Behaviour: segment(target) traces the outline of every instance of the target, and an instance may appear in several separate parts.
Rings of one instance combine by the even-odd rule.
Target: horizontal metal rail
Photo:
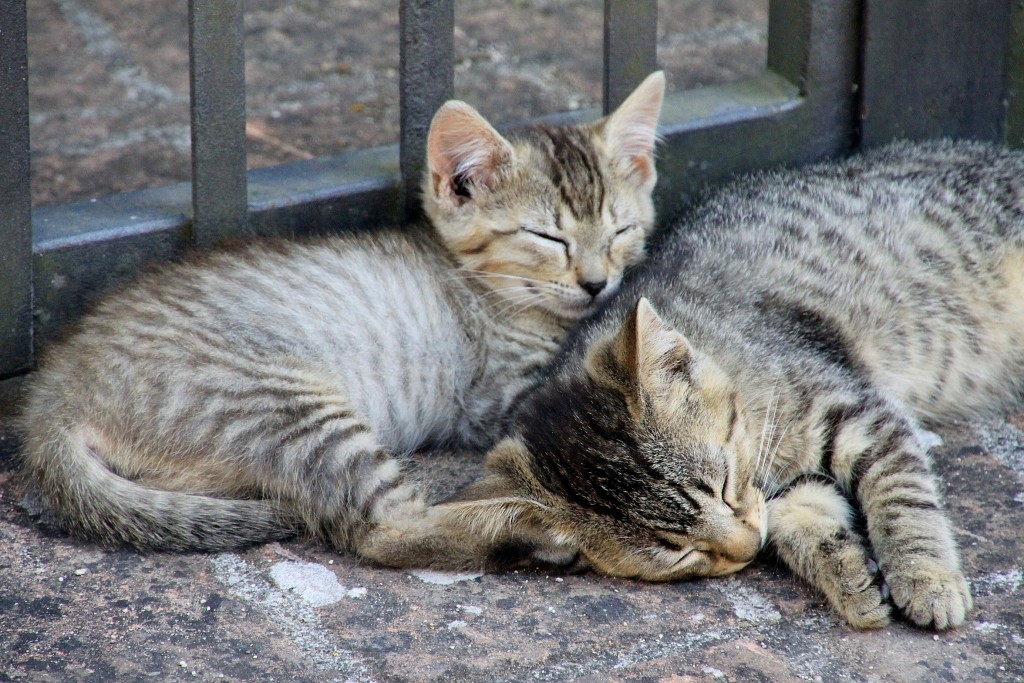
[[[33,343],[53,338],[101,293],[151,262],[178,258],[195,245],[205,246],[245,230],[258,234],[305,235],[368,229],[414,216],[429,120],[438,106],[452,94],[454,0],[403,0],[401,4],[401,144],[245,172],[240,0],[190,3],[194,164],[193,183],[125,193],[86,202],[29,209],[27,96],[24,74],[25,2],[0,2],[0,144],[12,153],[0,157],[0,256],[5,262],[0,278],[0,378],[20,372],[31,364]],[[661,122],[656,198],[661,222],[673,221],[705,189],[745,171],[782,164],[797,164],[844,154],[855,148],[861,135],[873,145],[891,137],[908,124],[895,99],[890,104],[888,124],[863,106],[860,89],[865,79],[874,79],[873,101],[879,101],[879,76],[894,72],[913,47],[887,48],[870,42],[885,32],[877,25],[916,8],[915,0],[770,0],[767,70],[756,79],[669,95]],[[654,67],[657,20],[654,1],[606,0],[604,107],[545,118],[560,121],[592,119],[613,108]],[[981,121],[981,134],[996,140],[1000,132],[983,121],[1006,121],[1005,131],[1024,145],[1024,56],[1018,44],[1010,53],[1011,67],[999,68],[994,59],[1024,34],[1024,12],[1009,0],[959,0],[977,9],[991,2],[1010,27],[993,44],[974,47],[965,38],[956,58],[956,72],[965,83],[982,67],[1006,75],[1007,120],[1003,93],[988,76],[963,92],[999,91],[998,115],[989,103],[972,121]],[[945,76],[910,71],[915,78],[933,80],[907,89],[924,94]],[[959,16],[958,1],[942,0],[936,6],[949,22]],[[908,33],[920,50],[929,50],[927,30]]]
[[[853,141],[854,97],[847,84],[857,75],[857,3],[819,0],[808,3],[774,3],[770,12],[798,5],[797,14],[769,27],[769,70],[753,80],[673,95],[666,99],[663,116],[657,199],[662,217],[672,218],[705,188],[746,170],[783,163],[798,163],[844,153]],[[402,221],[419,185],[426,132],[434,110],[452,94],[452,1],[403,0],[401,7],[402,41],[401,95],[403,132],[400,144],[247,172],[247,230],[260,234],[304,235],[345,229],[356,230]],[[199,227],[202,183],[195,180],[191,191],[187,184],[121,194],[88,202],[39,208],[35,212],[36,333],[42,341],[53,337],[103,291],[150,262],[181,257],[192,245],[194,205],[197,242],[207,244],[206,229]],[[612,108],[654,67],[655,2],[628,3],[609,0],[606,4],[605,108]],[[594,110],[550,117],[546,120],[580,120],[600,117],[602,111]],[[193,66],[193,92],[200,97],[213,80],[201,85],[202,70]],[[193,59],[203,49],[193,26]],[[838,28],[818,37],[813,33],[831,25]],[[784,52],[795,57],[775,58],[771,54]],[[223,165],[238,169],[237,161]]]

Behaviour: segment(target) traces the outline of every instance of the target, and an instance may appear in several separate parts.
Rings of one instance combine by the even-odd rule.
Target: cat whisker
[[[515,317],[538,302],[546,298],[545,294],[536,292],[531,293],[524,291],[525,296],[521,296],[517,298],[511,297],[507,298],[504,302],[505,306],[501,306],[501,302],[497,302],[491,307],[487,309],[488,314],[494,318]]]
[[[769,477],[774,458],[774,453],[770,441],[768,441],[762,451],[759,458],[757,466],[755,469],[755,476],[758,481],[764,483]],[[770,428],[774,431],[774,425]]]
[[[779,385],[777,380],[772,391],[772,395],[774,399],[774,403],[771,409],[771,414],[769,422],[770,429],[765,446],[765,454],[769,462],[765,465],[766,469],[770,468],[772,462],[777,451],[777,446],[773,449],[773,444],[777,444],[776,434],[779,422],[779,405],[781,392],[775,393]]]
[[[461,268],[451,274],[456,277],[460,276],[467,279],[472,278],[477,278],[481,276],[490,277],[494,277],[524,281],[534,283],[542,284],[546,281],[539,279],[525,276],[471,269]]]
[[[771,475],[773,488],[778,488],[779,473],[773,473],[772,468],[778,455],[785,436],[794,420],[792,418],[786,425],[783,430],[771,451],[771,456],[766,460],[764,471],[762,478],[765,478]]]
[[[776,498],[783,489],[780,479],[776,476],[773,476],[770,480],[766,481],[762,489],[765,493],[766,499],[770,500]]]
[[[781,487],[780,483],[781,477],[781,473],[771,471],[770,464],[762,471],[759,476],[761,483],[759,488],[764,492],[767,499],[770,499],[776,496]]]
[[[531,287],[515,284],[504,286],[491,288],[491,291],[497,292],[516,291],[531,292],[544,291],[548,287],[544,287],[545,283],[539,283]]]
[[[766,410],[761,433],[755,465],[755,472],[760,471],[764,452],[765,439],[771,418],[773,402],[775,396],[773,388],[769,396],[768,405]]]
[[[744,411],[750,410],[751,406],[762,403],[763,397],[773,395],[774,389],[770,388],[762,391],[751,393],[746,396],[744,401],[740,404]]]
[[[771,497],[777,490],[779,474],[772,471],[771,467],[774,462],[774,456],[766,460],[765,467],[756,475],[759,482],[759,487],[765,492],[767,497]]]
[[[539,295],[543,290],[534,289],[518,286],[508,286],[492,289],[487,291],[487,295],[492,298],[495,305],[500,304],[518,296],[531,295]]]
[[[512,289],[525,289],[542,287],[546,284],[544,281],[523,279],[514,281],[504,286],[489,286],[480,288],[480,294],[485,297],[492,296],[501,291]],[[446,278],[447,282],[465,282],[480,279],[476,276],[470,275],[453,275]]]
[[[773,438],[777,424],[773,425],[772,436],[767,449],[767,457],[763,465],[761,476],[762,479],[766,479],[771,475],[774,479],[778,476],[772,474],[772,470],[780,450],[784,439],[795,418],[788,421],[777,439]]]

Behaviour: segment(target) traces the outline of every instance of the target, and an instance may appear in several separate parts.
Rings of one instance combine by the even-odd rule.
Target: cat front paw
[[[887,586],[879,581],[878,567],[873,561],[864,559],[860,553],[851,553],[840,562],[839,594],[829,596],[834,607],[850,626],[860,629],[877,629],[889,625],[891,609],[887,600],[889,593]]]
[[[898,566],[885,572],[894,604],[914,623],[919,626],[943,630],[961,625],[973,606],[970,588],[961,571],[950,569],[937,562],[926,559],[917,559],[907,564]]]

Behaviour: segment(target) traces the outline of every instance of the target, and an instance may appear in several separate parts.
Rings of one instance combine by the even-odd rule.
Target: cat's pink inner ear
[[[511,160],[513,155],[511,146],[476,110],[463,102],[452,100],[444,104],[435,115],[428,134],[427,149],[427,161],[431,179],[431,187],[437,197],[447,197],[459,205],[470,200],[473,187],[491,187],[505,164]]]
[[[606,142],[614,158],[630,172],[636,174],[642,182],[653,180],[655,173],[653,154],[657,139],[657,128],[665,92],[665,79],[663,71],[657,71],[647,77],[608,118],[605,127]]]
[[[655,169],[652,155],[635,155],[629,160],[638,177],[643,181],[648,181],[655,175]]]

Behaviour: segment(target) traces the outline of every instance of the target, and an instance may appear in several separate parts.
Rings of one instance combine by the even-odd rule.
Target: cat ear
[[[462,101],[450,100],[443,105],[434,116],[428,135],[427,146],[427,160],[430,182],[430,190],[438,201],[445,201],[460,206],[471,200],[474,192],[480,187],[491,187],[503,169],[513,158],[513,147],[473,108]]]
[[[646,298],[641,297],[621,328],[615,344],[620,363],[632,376],[636,384],[652,391],[663,384],[668,375],[688,374],[688,367],[696,353],[686,338],[661,318]]]
[[[663,71],[656,71],[647,77],[604,122],[604,139],[617,166],[629,176],[635,176],[643,185],[652,184],[656,179],[654,159],[654,150],[657,139],[657,126],[665,93],[665,77]]]
[[[637,361],[642,373],[648,374],[657,371],[668,371],[678,373],[686,373],[686,367],[693,359],[695,352],[687,339],[674,328],[660,317],[646,298],[640,298],[634,311],[637,345]]]
[[[640,401],[642,388],[650,392],[664,385],[670,373],[684,370],[692,358],[695,351],[684,337],[661,319],[646,298],[640,298],[634,308],[625,319],[615,336],[596,343],[588,354],[585,362],[590,375],[600,383],[615,388],[632,401]]]

